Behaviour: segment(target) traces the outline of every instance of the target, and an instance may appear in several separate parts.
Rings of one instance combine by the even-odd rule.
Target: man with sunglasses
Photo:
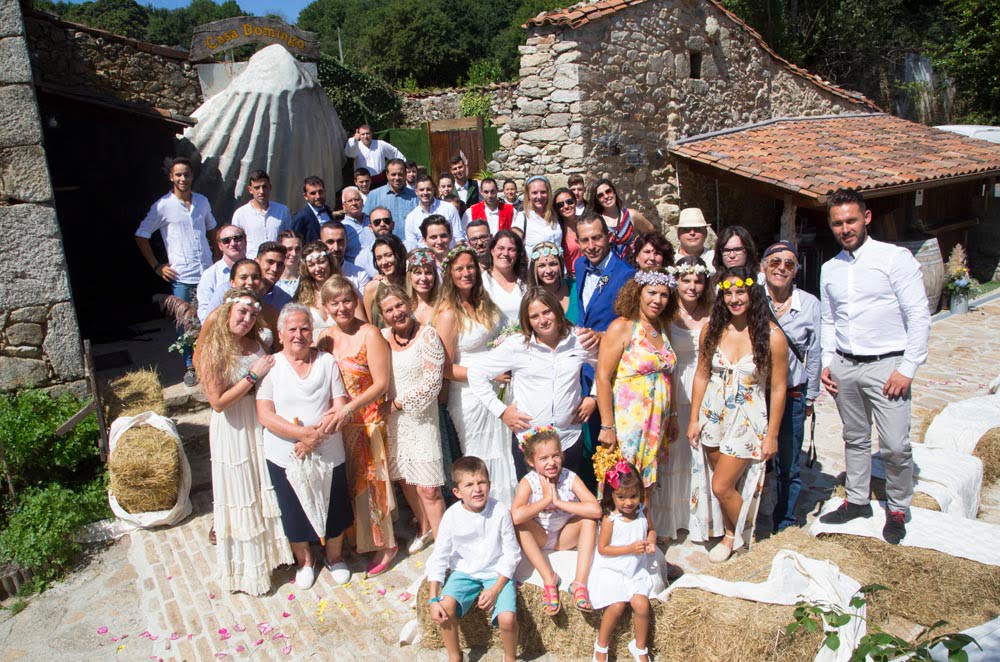
[[[799,266],[797,249],[789,242],[779,241],[765,250],[760,267],[764,275],[765,289],[770,306],[789,346],[786,402],[778,436],[778,452],[774,459],[777,481],[777,497],[772,515],[773,531],[777,532],[797,524],[795,509],[801,488],[799,459],[805,432],[805,419],[813,414],[813,402],[821,393],[820,373],[821,367],[820,327],[821,323],[820,302],[815,296],[797,288],[794,283]]]
[[[690,256],[701,258],[707,267],[709,275],[713,275],[716,271],[713,265],[714,257],[714,251],[704,249],[708,234],[708,225],[700,208],[688,208],[681,211],[677,228],[679,247],[674,259]]]
[[[246,233],[240,228],[231,224],[223,224],[217,231],[217,246],[223,257],[203,272],[197,287],[198,315],[199,320],[203,323],[213,309],[211,305],[216,291],[220,288],[228,289],[231,270],[234,263],[246,257]]]
[[[372,247],[376,239],[389,236],[393,234],[395,226],[390,210],[385,207],[376,207],[371,211],[369,220],[371,233],[368,243],[364,244],[355,262],[356,266],[365,270],[368,275],[372,277],[376,276],[378,272],[375,266],[372,251]]]

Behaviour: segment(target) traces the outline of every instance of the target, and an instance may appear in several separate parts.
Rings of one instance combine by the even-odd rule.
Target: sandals
[[[597,659],[597,654],[601,654],[605,656],[605,662],[610,660],[609,654],[609,650],[608,646],[601,646],[598,639],[595,639],[594,648],[594,654],[592,658],[592,662],[603,662]]]
[[[589,597],[589,593],[585,585],[579,583],[574,581],[570,585],[570,589],[574,599],[576,608],[580,611],[589,613],[594,611]]]
[[[559,585],[560,581],[558,575],[554,584],[543,584],[543,610],[546,615],[552,617],[556,616],[561,610],[561,605],[559,595]]]
[[[648,647],[643,649],[638,649],[635,638],[628,643],[628,650],[636,662],[642,662],[639,657],[645,656],[649,662],[651,662],[652,658],[649,654]]]

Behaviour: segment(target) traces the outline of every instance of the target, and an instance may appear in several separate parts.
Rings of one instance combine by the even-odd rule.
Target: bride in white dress
[[[475,252],[469,247],[458,247],[450,252],[443,262],[442,288],[432,321],[444,345],[446,356],[444,375],[449,381],[448,408],[455,425],[463,454],[478,457],[484,461],[490,473],[492,497],[510,507],[517,482],[511,453],[510,432],[498,417],[493,416],[471,390],[467,380],[468,369],[476,366],[490,349],[490,344],[501,328],[502,314],[486,292]]]

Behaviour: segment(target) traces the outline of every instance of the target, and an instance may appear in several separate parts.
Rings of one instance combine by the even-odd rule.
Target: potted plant
[[[970,276],[967,265],[966,254],[960,243],[955,245],[945,266],[946,278],[945,290],[950,294],[950,309],[952,313],[961,314],[967,313],[969,309],[969,299],[975,296],[979,288],[979,283]]]

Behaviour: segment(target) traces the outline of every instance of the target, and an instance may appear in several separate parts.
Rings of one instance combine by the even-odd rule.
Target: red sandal
[[[574,581],[574,582],[570,584],[570,589],[575,601],[576,608],[581,611],[589,613],[594,611],[589,597],[589,593],[585,585],[579,583]]]
[[[559,585],[560,581],[557,575],[554,585],[546,584],[543,585],[543,610],[546,615],[553,617],[557,615],[561,610],[561,605],[559,595]]]

